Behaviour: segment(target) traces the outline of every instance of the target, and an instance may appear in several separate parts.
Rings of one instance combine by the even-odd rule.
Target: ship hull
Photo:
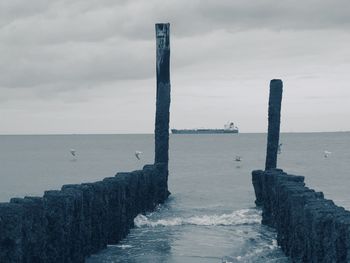
[[[173,129],[171,130],[172,134],[237,134],[238,132],[238,130],[236,129],[232,130],[218,129],[195,129],[191,130],[191,129],[180,130],[176,129]]]

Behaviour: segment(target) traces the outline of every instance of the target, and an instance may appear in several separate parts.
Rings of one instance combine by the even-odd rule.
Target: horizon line
[[[0,133],[0,136],[43,136],[68,135],[154,135],[154,133],[140,133],[130,132],[128,133],[11,133]],[[280,134],[288,134],[292,133],[294,134],[299,133],[297,134],[308,133],[349,133],[350,131],[350,130],[346,130],[344,131],[288,131],[280,132]],[[267,130],[266,132],[240,132],[237,134],[229,134],[229,135],[233,136],[232,135],[236,136],[240,134],[267,134]],[[214,135],[212,134],[191,134],[194,135]],[[183,135],[182,133],[181,136]]]

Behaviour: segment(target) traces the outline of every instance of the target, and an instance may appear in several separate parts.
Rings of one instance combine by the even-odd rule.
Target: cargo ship
[[[239,132],[239,131],[238,127],[235,126],[233,122],[229,122],[229,123],[225,125],[223,129],[209,129],[205,128],[191,129],[171,129],[171,132],[174,134],[235,134]]]

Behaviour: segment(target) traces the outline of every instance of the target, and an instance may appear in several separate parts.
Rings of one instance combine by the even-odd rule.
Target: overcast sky
[[[171,80],[172,84],[171,127],[180,128],[209,127],[221,127],[229,120],[235,122],[242,132],[265,132],[267,125],[267,110],[269,81],[274,78],[280,78],[285,82],[282,106],[282,131],[289,132],[316,131],[339,131],[350,130],[350,0],[344,0],[171,0],[4,0],[0,0],[0,134],[91,133],[152,133],[154,128],[155,98],[155,40],[154,23],[159,22],[171,22]]]

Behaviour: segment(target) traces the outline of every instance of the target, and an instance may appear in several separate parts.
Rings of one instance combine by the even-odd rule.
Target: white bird
[[[282,153],[281,149],[283,144],[281,142],[278,146],[278,154],[281,154]]]
[[[142,153],[141,151],[135,151],[135,157],[139,160],[142,158],[140,157]]]
[[[242,160],[241,157],[242,156],[236,156],[235,159],[236,162],[240,162]]]
[[[71,153],[73,157],[76,157],[76,151],[74,149],[70,149],[70,153]]]
[[[331,153],[331,152],[325,150],[324,153],[324,158],[328,158]]]

